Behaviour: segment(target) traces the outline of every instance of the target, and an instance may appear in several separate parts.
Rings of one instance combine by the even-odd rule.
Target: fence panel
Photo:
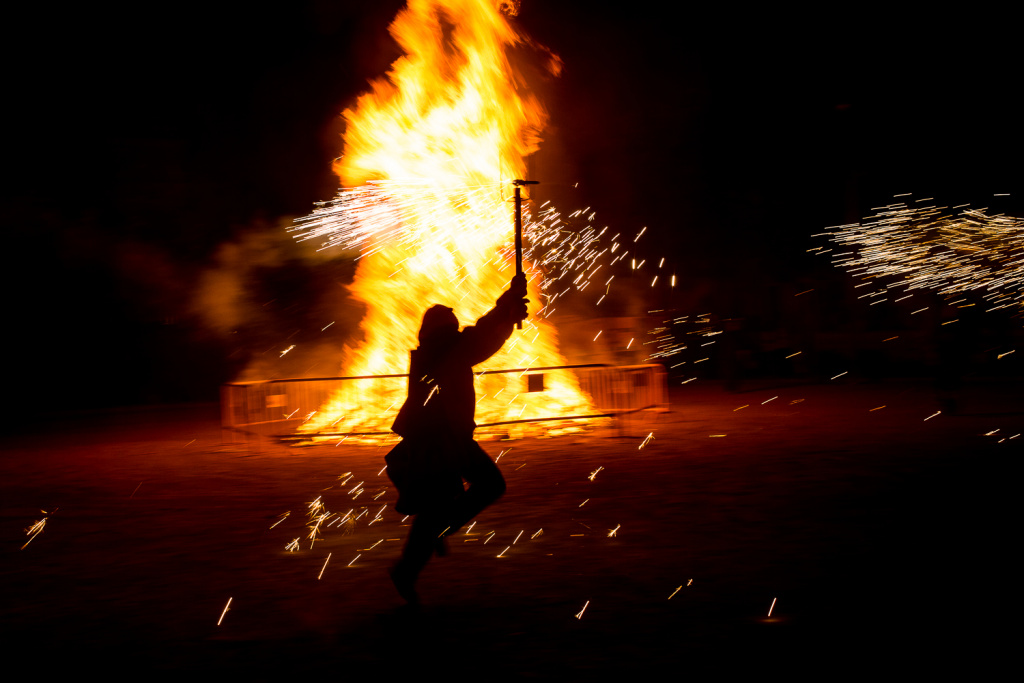
[[[318,409],[347,382],[392,380],[406,375],[384,375],[371,377],[340,377],[307,379],[303,378],[230,383],[223,385],[221,392],[222,426],[228,429],[271,435],[292,434],[309,415]],[[576,374],[582,390],[592,397],[595,409],[594,414],[606,416],[622,416],[648,411],[667,412],[669,408],[666,372],[662,366],[653,364],[634,366],[569,366],[529,369],[527,376],[542,374],[546,370],[572,369]],[[551,419],[586,418],[581,416],[552,416]],[[521,369],[488,372],[486,374],[525,371]]]

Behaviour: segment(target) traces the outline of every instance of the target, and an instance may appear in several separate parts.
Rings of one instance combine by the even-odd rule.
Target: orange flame
[[[423,312],[435,302],[452,307],[462,324],[470,324],[490,309],[515,272],[511,243],[513,220],[509,180],[525,175],[524,157],[537,149],[546,114],[509,63],[506,50],[522,41],[492,0],[411,0],[389,29],[405,52],[345,116],[347,124],[344,154],[334,167],[348,193],[346,224],[362,238],[363,256],[350,290],[353,297],[367,305],[361,345],[346,349],[342,374],[353,376],[405,373]],[[592,413],[591,405],[569,370],[546,374],[544,392],[528,394],[522,373],[481,375],[477,381],[477,423]],[[405,396],[405,379],[350,381],[301,428],[306,433],[386,432]],[[530,319],[483,368],[521,368],[565,365],[552,325],[539,317],[541,272],[524,263],[530,282]],[[510,426],[509,436],[520,436],[538,427]]]

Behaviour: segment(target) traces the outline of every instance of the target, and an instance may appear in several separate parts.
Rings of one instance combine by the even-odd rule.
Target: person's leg
[[[445,535],[451,535],[503,495],[506,489],[506,483],[499,469],[487,453],[474,441],[470,442],[458,449],[460,472],[469,485],[465,492],[456,499],[448,515],[447,530],[441,529]]]
[[[447,515],[434,508],[426,508],[415,516],[406,541],[401,557],[391,570],[391,577],[400,595],[412,604],[418,602],[418,596],[415,589],[415,583],[420,573],[428,563],[435,550],[438,539],[446,526]]]
[[[391,577],[400,594],[410,603],[419,602],[415,589],[415,583],[420,573],[436,552],[440,556],[446,554],[442,537],[449,523],[453,506],[463,492],[462,479],[452,470],[437,473],[427,481],[417,483],[415,489],[417,493],[418,511],[414,518],[401,556],[391,571]]]
[[[400,595],[413,605],[418,602],[415,583],[419,574],[435,552],[443,554],[439,539],[453,534],[480,512],[503,495],[506,485],[500,470],[476,442],[472,441],[454,449],[462,478],[469,482],[469,488],[459,494],[461,483],[446,476],[440,478],[425,489],[436,493],[431,504],[425,504],[414,519],[401,557],[391,570],[391,577]]]

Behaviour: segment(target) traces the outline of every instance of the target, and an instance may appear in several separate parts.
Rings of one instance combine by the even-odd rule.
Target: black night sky
[[[224,243],[275,230],[281,217],[307,214],[314,201],[331,198],[337,185],[329,164],[341,151],[341,112],[398,54],[385,28],[402,3],[309,0],[258,7],[252,3],[23,7],[6,15],[3,206],[8,314],[3,355],[14,379],[27,387],[15,411],[31,413],[54,381],[81,386],[80,407],[216,399],[216,386],[234,377],[264,342],[255,326],[230,339],[201,325],[192,294]],[[858,220],[899,192],[1020,215],[1018,197],[992,199],[994,193],[1020,193],[1022,147],[1016,94],[1020,61],[1006,15],[928,11],[909,15],[857,3],[797,12],[772,6],[715,8],[677,3],[670,8],[524,0],[517,23],[526,34],[562,57],[561,77],[534,79],[552,118],[544,147],[531,164],[546,193],[570,210],[588,205],[624,234],[649,227],[648,249],[671,260],[680,278],[735,289],[809,278],[824,267],[804,254],[823,226]],[[273,317],[299,329],[317,317],[301,306],[303,289],[320,276],[344,281],[352,263],[305,265],[289,262],[250,273],[253,300],[279,303]]]

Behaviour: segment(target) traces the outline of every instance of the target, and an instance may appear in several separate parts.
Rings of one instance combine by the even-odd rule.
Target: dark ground
[[[271,681],[310,673],[325,681],[395,673],[577,680],[658,672],[704,677],[736,671],[831,680],[853,674],[927,674],[961,672],[983,679],[1006,666],[1017,643],[1016,495],[1022,438],[998,441],[1024,430],[1024,400],[1014,384],[973,385],[964,391],[961,415],[934,417],[936,399],[926,383],[889,383],[778,387],[730,394],[711,384],[675,388],[672,412],[621,437],[605,431],[578,437],[484,444],[496,456],[509,484],[507,496],[479,517],[473,535],[456,537],[450,557],[434,560],[422,578],[423,612],[407,614],[386,576],[406,528],[388,507],[375,525],[367,523],[393,495],[381,470],[383,451],[369,447],[289,447],[268,441],[234,442],[219,427],[217,407],[205,405],[65,418],[39,432],[4,438],[0,458],[0,541],[2,545],[2,631],[9,667],[23,660],[34,672],[99,670],[112,679],[174,677],[195,671]],[[310,550],[303,513],[318,495],[329,511],[368,510],[354,525],[328,527]],[[24,548],[26,527],[46,515],[46,528]],[[302,550],[287,553],[285,546],[298,536]],[[348,493],[361,480],[364,493]],[[355,475],[342,487],[338,475]]]

